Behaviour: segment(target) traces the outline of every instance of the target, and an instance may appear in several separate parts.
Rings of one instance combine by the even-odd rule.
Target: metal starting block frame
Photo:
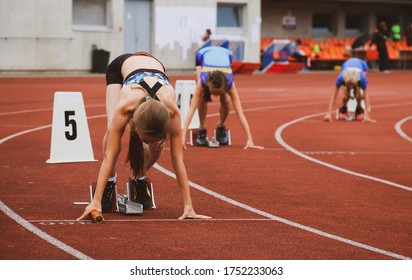
[[[133,215],[142,214],[143,212],[143,205],[130,200],[130,185],[128,182],[126,185],[126,194],[122,196],[117,193],[117,185],[115,189],[116,199],[116,211],[127,215]]]
[[[122,213],[128,215],[135,215],[142,214],[144,209],[142,204],[135,202],[130,199],[132,195],[131,194],[130,184],[128,181],[126,184],[126,194],[122,195],[118,195],[117,185],[115,185],[115,197],[112,202],[114,204],[115,202],[116,207],[115,212]],[[153,185],[151,181],[150,181],[151,203],[151,209],[156,209],[154,197]],[[74,202],[74,204],[88,204],[92,201],[94,193],[93,189],[93,185],[90,185],[89,191],[90,201],[88,202]]]
[[[208,142],[208,147],[212,148],[216,148],[220,146],[220,144],[216,139],[216,130],[214,130],[214,135],[211,141],[207,138],[206,138]],[[190,144],[192,146],[194,146],[195,145],[194,140],[193,130],[190,130],[190,141],[187,143]],[[231,145],[231,136],[229,128],[227,131],[228,139],[228,145]]]
[[[208,147],[213,148],[217,148],[221,145],[220,144],[216,139],[217,138],[213,137],[212,141],[208,141]]]
[[[347,110],[347,112],[345,118],[346,121],[356,121],[356,116],[355,114],[358,103],[355,97],[354,89],[350,89],[349,96],[349,98],[346,104]],[[360,104],[363,110],[366,110],[365,102],[363,98],[363,91],[364,90],[360,89],[360,93],[362,97]],[[339,115],[339,109],[337,109],[336,112],[336,120],[340,120]]]

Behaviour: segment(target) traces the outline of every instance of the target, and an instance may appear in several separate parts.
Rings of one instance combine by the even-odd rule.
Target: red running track
[[[145,211],[141,217],[107,213],[103,224],[75,220],[82,212],[85,206],[73,205],[74,201],[88,201],[88,185],[96,180],[102,154],[102,139],[106,125],[105,112],[105,84],[103,76],[77,77],[0,78],[1,122],[0,139],[1,161],[0,215],[1,229],[0,258],[4,260],[37,259],[155,259],[223,260],[240,259],[326,260],[331,259],[407,259],[412,257],[412,119],[411,72],[394,72],[390,74],[369,73],[369,89],[375,123],[349,122],[323,123],[323,114],[326,110],[337,73],[304,73],[300,74],[235,76],[245,113],[251,128],[255,144],[264,146],[265,150],[242,150],[246,138],[235,115],[231,114],[227,123],[232,135],[232,145],[215,149],[189,147],[185,152],[185,161],[192,187],[191,191],[196,212],[214,217],[207,221],[177,220],[182,212],[181,197],[173,174],[167,147],[156,167],[148,173],[155,185],[157,210]],[[54,91],[81,91],[84,98],[94,153],[99,162],[55,164],[45,164],[49,156]],[[128,171],[123,150],[117,168],[120,192],[124,193]],[[208,125],[211,132],[217,121],[218,105],[216,101],[209,105]],[[171,76],[173,85],[177,79],[194,79],[194,76]],[[122,145],[127,148],[127,135]]]

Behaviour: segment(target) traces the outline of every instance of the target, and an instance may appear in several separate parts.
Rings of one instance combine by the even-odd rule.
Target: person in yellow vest
[[[312,57],[317,58],[321,57],[320,56],[319,54],[321,50],[318,44],[316,43],[314,43],[313,48],[313,50]]]
[[[401,39],[401,29],[399,24],[399,20],[395,20],[395,21],[391,28],[393,41],[396,42],[400,41]]]

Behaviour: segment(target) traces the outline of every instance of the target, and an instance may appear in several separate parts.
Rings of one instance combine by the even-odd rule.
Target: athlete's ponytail
[[[140,100],[133,113],[133,116],[130,122],[130,133],[129,150],[126,162],[130,162],[131,170],[131,177],[134,178],[145,175],[146,169],[144,158],[144,150],[143,143],[139,136],[143,134],[158,139],[160,141],[166,139],[168,135],[167,134],[169,130],[170,120],[170,115],[168,109],[162,102],[149,98],[144,97]]]

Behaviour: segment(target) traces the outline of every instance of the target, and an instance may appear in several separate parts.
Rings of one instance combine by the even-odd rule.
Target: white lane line
[[[30,113],[46,111],[51,111],[54,109],[52,108],[41,108],[43,109],[38,109],[22,110],[18,111],[4,112],[0,113],[0,116],[7,115],[19,114],[26,113]],[[104,104],[97,104],[93,105],[88,105],[84,107],[87,108],[102,107],[106,105]]]
[[[308,154],[328,155],[344,155],[348,154],[349,155],[382,155],[408,155],[412,154],[412,152],[397,152],[379,151],[302,151],[303,153]],[[287,151],[286,149],[282,149],[282,150]]]
[[[378,178],[364,174],[356,172],[333,165],[319,160],[309,156],[297,150],[289,145],[283,140],[282,135],[283,130],[288,127],[301,121],[311,118],[320,116],[325,114],[325,112],[320,113],[304,116],[288,122],[280,126],[275,132],[274,136],[277,142],[288,150],[296,155],[305,159],[313,162],[344,173],[371,180],[384,184],[395,187],[403,189],[408,191],[412,191],[411,187],[403,185],[386,180]]]
[[[40,130],[51,127],[53,126],[50,124],[48,125],[46,125],[34,128],[16,133],[0,139],[0,144],[2,144],[7,141],[9,140],[25,134]],[[89,117],[86,118],[88,119],[92,119],[104,117],[107,115],[105,114],[101,114],[103,115],[97,115]]]
[[[33,223],[37,223],[43,225],[63,225],[84,224],[88,224],[95,223],[91,220],[84,220],[80,221],[76,220],[28,220],[28,222]],[[200,222],[221,221],[225,222],[250,221],[261,221],[272,222],[275,220],[264,218],[218,218],[214,219],[187,219],[183,221],[189,222]],[[173,218],[169,219],[148,219],[137,216],[135,219],[106,219],[103,221],[110,222],[120,222],[118,223],[127,222],[174,222],[172,223],[178,222],[182,222],[182,220],[177,219]]]
[[[325,102],[308,102],[304,103],[300,103],[296,104],[297,103],[281,105],[276,105],[263,107],[247,108],[243,108],[243,112],[247,112],[262,111],[275,109],[288,108],[300,107],[307,106],[317,105],[321,104],[325,104]],[[220,114],[218,111],[217,113],[209,114],[207,115],[208,119],[209,117],[213,117],[220,116]],[[233,111],[229,111],[229,114],[235,114],[235,111],[231,110]]]
[[[23,110],[19,111],[5,112],[0,113],[0,116],[7,115],[19,114],[26,113],[30,113],[46,111],[50,111],[53,109],[51,108],[45,108],[43,109],[39,109]]]
[[[42,126],[19,132],[8,136],[1,139],[0,140],[0,144],[2,144],[7,141],[9,140],[25,134],[40,130],[51,127],[53,125],[46,125]]]
[[[401,120],[395,124],[395,129],[398,134],[405,139],[410,142],[412,142],[412,138],[407,135],[401,128],[402,124],[406,122],[407,121],[412,120],[412,115]]]
[[[197,184],[193,182],[189,181],[189,185],[194,188],[200,191],[210,195],[215,198],[219,199],[225,202],[259,215],[291,226],[297,228],[319,235],[325,237],[335,240],[357,247],[388,256],[398,259],[410,259],[409,257],[398,254],[388,251],[384,250],[361,243],[332,234],[319,230],[282,218],[263,211],[242,203],[215,192]],[[175,179],[176,179],[176,175],[172,172],[164,168],[156,163],[153,167],[165,174]]]
[[[79,259],[91,260],[92,258],[86,255],[81,252],[76,250],[68,245],[54,238],[33,225],[29,222],[21,217],[8,207],[0,200],[0,209],[8,216],[13,220],[14,220],[29,231],[33,233],[51,244],[73,256]],[[9,140],[25,134],[44,129],[52,127],[51,123],[50,125],[46,125],[19,132],[0,139],[0,145]],[[99,115],[88,117],[88,119],[92,119],[104,117],[107,115],[105,114]]]
[[[301,151],[301,152],[306,154],[331,155],[411,155],[412,151],[396,151],[392,152],[388,151]],[[280,151],[288,152],[290,151],[286,149],[282,147],[283,148],[271,148],[265,147],[264,151]],[[171,149],[167,147],[163,149],[169,150],[167,149]]]
[[[84,260],[92,260],[92,258],[77,250],[60,241],[53,237],[36,227],[26,220],[24,219],[7,206],[0,200],[0,209],[8,216],[29,231],[33,233],[44,240],[60,249],[73,256],[79,259]]]
[[[259,111],[275,109],[297,107],[315,105],[322,104],[325,102],[308,102],[310,103],[295,104],[279,105],[264,107],[252,108],[248,109],[244,109],[245,112]],[[29,133],[51,127],[52,125],[50,124],[31,129],[19,132],[11,135],[4,138],[0,139],[0,144],[2,144],[7,141],[13,138]],[[87,117],[87,119],[92,119],[104,117],[107,115],[105,114],[100,114],[102,115],[98,115]],[[210,114],[206,117],[210,117],[219,116],[219,112],[215,114]],[[236,112],[232,111],[229,113],[233,114]]]

